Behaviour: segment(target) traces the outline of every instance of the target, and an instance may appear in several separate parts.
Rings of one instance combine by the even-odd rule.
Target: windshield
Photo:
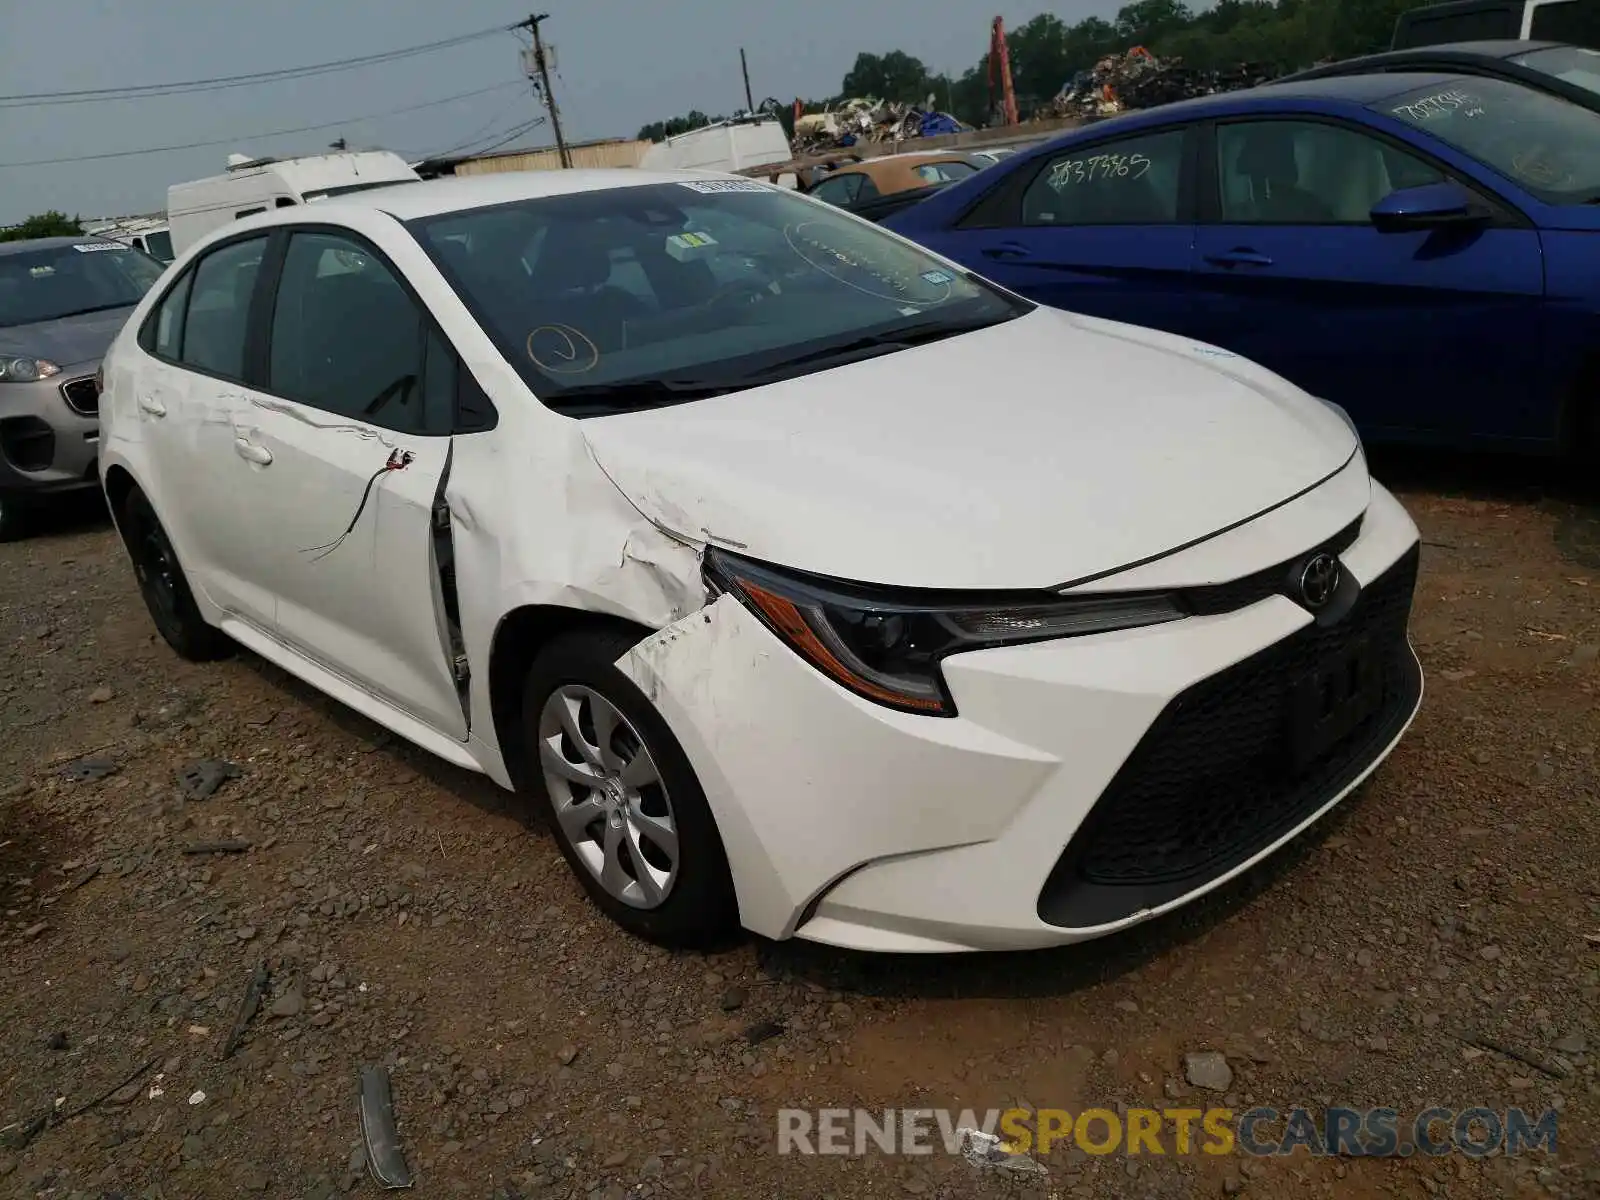
[[[1560,46],[1533,51],[1513,56],[1510,61],[1533,70],[1549,75],[1594,93],[1600,94],[1600,51],[1570,46]]]
[[[164,267],[139,250],[116,242],[88,240],[32,250],[0,251],[0,326],[8,327],[42,322],[88,312],[134,306],[160,277]]]
[[[1032,308],[866,223],[784,190],[748,181],[687,181],[575,193],[421,219],[409,226],[537,396],[553,408],[570,411],[611,395],[634,406],[747,387],[1009,319]]]
[[[1394,117],[1472,156],[1548,204],[1583,204],[1600,195],[1600,114],[1546,93],[1507,81],[1475,77],[1429,86],[1369,106]]]
[[[145,235],[146,248],[151,255],[163,263],[170,263],[174,257],[170,231],[157,231]]]

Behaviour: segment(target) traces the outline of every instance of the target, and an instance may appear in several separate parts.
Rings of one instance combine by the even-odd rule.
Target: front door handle
[[[234,444],[236,452],[247,461],[263,466],[268,465],[274,460],[270,451],[264,447],[255,444],[243,437],[236,437]]]
[[[981,251],[985,256],[994,259],[1017,259],[1029,257],[1032,253],[1029,248],[1017,242],[1004,242],[994,246],[985,248]]]
[[[1246,248],[1240,247],[1221,254],[1205,256],[1204,261],[1210,265],[1230,269],[1240,266],[1268,267],[1274,264],[1270,257]]]
[[[164,417],[167,411],[165,405],[156,397],[152,395],[141,395],[138,399],[139,408],[146,413],[155,417]]]

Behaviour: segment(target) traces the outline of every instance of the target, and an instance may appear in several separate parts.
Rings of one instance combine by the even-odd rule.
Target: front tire
[[[18,540],[27,535],[31,526],[30,515],[25,508],[23,503],[10,494],[0,493],[0,543]]]
[[[529,788],[575,875],[599,908],[632,934],[667,947],[703,947],[724,940],[737,927],[737,906],[726,856],[711,810],[686,755],[661,716],[634,683],[614,665],[639,639],[621,629],[594,628],[560,635],[539,651],[526,676],[523,701],[523,731]]]
[[[136,488],[126,497],[121,514],[121,529],[147,609],[163,638],[181,658],[197,662],[210,661],[229,656],[234,644],[218,630],[207,624],[201,616],[170,540],[145,495]]]

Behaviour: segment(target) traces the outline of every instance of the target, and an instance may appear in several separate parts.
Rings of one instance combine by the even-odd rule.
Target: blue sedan
[[[1600,114],[1508,81],[1440,73],[1386,74],[1276,84],[1130,114],[1082,128],[965,180],[886,220],[885,225],[1038,302],[1104,318],[1162,329],[1253,359],[1346,409],[1369,439],[1600,455]],[[1115,391],[1115,379],[1061,380],[1063,386]]]

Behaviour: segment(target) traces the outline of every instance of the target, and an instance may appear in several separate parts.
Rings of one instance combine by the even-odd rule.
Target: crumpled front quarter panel
[[[705,605],[700,549],[662,533],[626,499],[594,461],[577,422],[541,408],[504,366],[485,362],[475,370],[501,412],[498,426],[490,432],[457,436],[445,495],[450,511],[462,634],[471,671],[470,698],[472,732],[492,778],[509,787],[491,716],[489,668],[496,631],[509,614],[525,606],[555,606],[621,618],[654,630],[669,625]]]

